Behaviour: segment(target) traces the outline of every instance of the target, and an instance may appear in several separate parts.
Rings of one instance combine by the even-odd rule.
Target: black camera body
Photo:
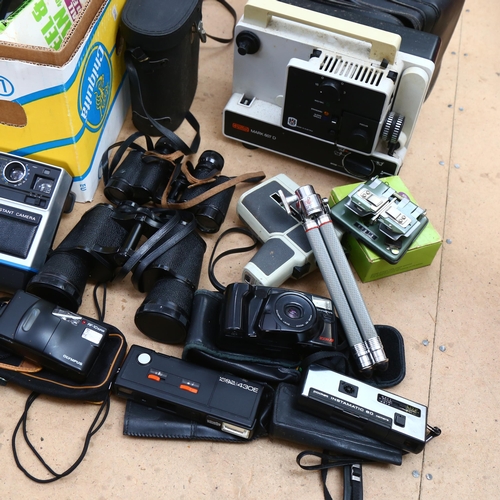
[[[93,366],[108,336],[108,329],[104,324],[87,317],[75,314],[40,298],[19,290],[8,303],[3,303],[0,307],[0,346],[14,353],[36,362],[46,368],[62,375],[72,380],[81,381],[85,380]]]
[[[74,199],[70,190],[73,180],[68,173],[59,167],[10,154],[0,153],[0,289],[12,292],[24,288],[31,277],[38,273],[45,261],[52,245],[62,214],[71,211]]]
[[[264,390],[264,385],[229,374],[210,369],[159,353],[141,346],[132,345],[114,384],[114,391],[119,396],[166,412],[175,414],[244,439],[250,439],[256,426],[258,413]]]
[[[337,319],[334,313],[332,302],[327,298],[313,295],[299,291],[261,286],[255,286],[244,283],[232,283],[225,289],[225,296],[220,315],[220,327],[217,338],[217,344],[222,349],[235,352],[265,356],[275,358],[296,360],[312,352],[335,349],[337,342]]]

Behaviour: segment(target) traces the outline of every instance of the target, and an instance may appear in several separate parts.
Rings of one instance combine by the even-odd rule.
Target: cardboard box
[[[55,50],[59,50],[72,27],[78,20],[84,6],[89,0],[27,0],[6,19],[0,21],[0,41],[7,41],[19,44],[31,45],[43,47],[49,47]]]
[[[91,0],[86,6],[73,32],[59,51],[16,44],[0,43],[0,150],[62,167],[72,175],[74,181],[72,189],[80,202],[92,200],[101,175],[99,168],[102,155],[118,136],[130,104],[130,99],[123,58],[117,49],[117,35],[121,11],[126,0]]]
[[[344,237],[343,242],[352,265],[362,282],[368,282],[426,266],[431,264],[441,245],[442,241],[440,236],[429,221],[398,263],[392,264],[380,257],[365,245],[359,242],[350,234]],[[329,199],[329,206],[332,206],[352,192],[360,183],[337,187],[332,189]],[[381,179],[396,191],[406,193],[412,202],[418,204],[402,181],[397,175]]]

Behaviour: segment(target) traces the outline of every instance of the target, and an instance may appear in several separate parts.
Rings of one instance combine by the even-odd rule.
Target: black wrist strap
[[[210,258],[208,266],[208,272],[210,281],[214,288],[220,292],[224,292],[225,288],[215,277],[214,269],[216,264],[219,260],[227,255],[249,251],[255,248],[259,242],[256,236],[249,229],[242,227],[234,227],[226,230],[219,236],[214,245]],[[217,248],[222,238],[231,233],[238,233],[243,234],[251,238],[253,242],[253,244],[249,246],[234,248],[223,252],[214,259]]]
[[[91,425],[86,435],[83,448],[81,453],[77,460],[67,469],[61,473],[55,472],[45,461],[35,448],[28,437],[27,424],[29,410],[34,402],[40,394],[32,392],[26,402],[24,411],[15,428],[12,437],[12,448],[15,461],[17,466],[27,477],[35,482],[44,484],[53,482],[67,476],[76,469],[83,460],[88,450],[92,436],[97,433],[104,423],[109,413],[110,401],[109,394],[100,406],[96,416]],[[44,467],[53,477],[45,479],[38,478],[29,473],[21,463],[18,455],[16,445],[18,432],[22,425],[23,438],[33,453]]]
[[[362,466],[358,463],[354,464],[344,466],[344,500],[363,500]]]
[[[371,463],[371,461],[347,456],[338,456],[332,455],[327,452],[306,451],[300,452],[296,459],[299,466],[304,470],[320,470],[322,479],[324,498],[326,500],[333,500],[326,485],[327,475],[329,469],[336,467],[343,467],[344,485],[344,493],[343,500],[363,500],[362,468],[361,464],[366,463]],[[304,458],[310,456],[316,457],[320,459],[320,463],[312,465],[305,465],[301,462]]]
[[[237,21],[237,16],[236,12],[232,6],[228,2],[224,0],[217,0],[220,4],[224,6],[233,17],[233,21],[232,34],[230,38],[223,38],[214,36],[206,33],[206,37],[211,39],[220,43],[230,43],[233,41],[235,28]]]

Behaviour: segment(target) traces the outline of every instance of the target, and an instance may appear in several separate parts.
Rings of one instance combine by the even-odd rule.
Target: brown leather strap
[[[170,209],[188,209],[213,196],[242,182],[261,182],[266,176],[263,171],[257,171],[244,174],[231,178],[227,181],[206,191],[202,194],[188,201],[180,203],[172,202],[168,202],[168,196],[172,182],[175,180],[175,175],[172,175],[169,180],[162,196],[160,207]],[[192,175],[188,167],[188,163],[186,162],[181,165],[181,171],[184,175],[189,183],[187,189],[200,185],[210,183],[215,181],[218,174],[204,179],[198,179]],[[146,155],[154,156],[167,161],[173,164],[184,155],[180,150],[169,154],[162,154],[156,151],[152,150],[144,153]]]
[[[19,365],[17,366],[4,363],[0,363],[0,368],[8,370],[17,372],[32,373],[36,373],[42,370],[42,367],[36,363],[26,359],[23,359]]]
[[[217,194],[242,182],[259,182],[265,178],[265,174],[262,170],[257,172],[251,172],[234,177],[225,182],[206,191],[202,194],[188,201],[179,203],[171,203],[167,201],[168,189],[170,186],[170,182],[163,194],[162,198],[161,207],[171,209],[188,209]],[[187,189],[190,187],[201,184],[214,181],[216,176],[209,179],[204,179],[201,183],[197,178],[195,183],[191,184]],[[183,173],[184,171],[184,165],[183,167]]]
[[[178,150],[172,153],[166,154],[162,154],[154,150],[149,150],[145,152],[144,151],[144,155],[150,156],[154,156],[167,161],[173,164],[174,164],[177,159],[178,159],[185,155],[182,151]]]

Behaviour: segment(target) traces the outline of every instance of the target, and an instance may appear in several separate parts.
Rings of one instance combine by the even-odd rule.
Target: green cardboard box
[[[395,264],[389,263],[366,246],[358,241],[350,234],[344,237],[343,242],[351,263],[362,282],[368,282],[430,265],[437,253],[442,243],[441,237],[429,221],[425,227],[412,244],[405,255]],[[360,183],[332,188],[329,199],[329,206],[331,207],[350,194]],[[398,175],[381,179],[397,192],[404,192],[414,203],[418,204]]]

